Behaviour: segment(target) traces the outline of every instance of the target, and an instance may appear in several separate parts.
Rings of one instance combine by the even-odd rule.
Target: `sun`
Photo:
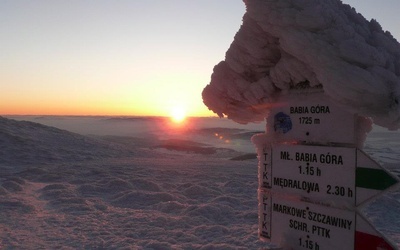
[[[179,123],[183,122],[186,118],[186,112],[184,108],[182,107],[174,107],[171,111],[170,116],[172,121],[176,122],[174,123]]]

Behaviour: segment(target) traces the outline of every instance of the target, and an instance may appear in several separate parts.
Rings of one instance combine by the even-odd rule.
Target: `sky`
[[[224,59],[225,54],[241,24],[245,8],[244,3],[240,0],[168,0],[148,0],[144,1],[126,0],[113,1],[97,0],[39,0],[35,1],[21,0],[0,0],[0,115],[144,115],[169,116],[174,109],[185,109],[187,116],[212,116],[213,114],[202,102],[201,93],[204,87],[209,83],[214,66]],[[400,40],[400,16],[396,13],[400,8],[400,0],[344,0],[368,19],[375,18],[382,26],[384,30],[389,30],[396,39]]]

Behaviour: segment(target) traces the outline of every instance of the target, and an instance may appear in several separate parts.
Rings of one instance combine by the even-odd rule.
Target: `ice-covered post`
[[[283,96],[270,111],[267,118],[266,134],[255,135],[252,139],[256,146],[259,162],[259,238],[286,249],[379,249],[395,249],[391,243],[386,239],[358,212],[358,208],[398,182],[397,178],[383,169],[361,150],[366,135],[371,124],[369,120],[358,116],[333,103],[321,92],[298,92],[291,95]]]
[[[267,118],[267,132],[253,138],[258,150],[259,164],[260,237],[277,245],[294,249],[371,249],[376,248],[393,249],[392,245],[369,224],[358,211],[359,207],[384,190],[394,187],[399,179],[384,170],[362,151],[363,142],[372,122],[388,129],[400,129],[400,43],[388,32],[384,31],[376,20],[367,20],[353,8],[339,0],[322,1],[318,0],[299,1],[285,0],[245,0],[246,12],[241,26],[226,54],[225,60],[215,65],[210,84],[204,88],[202,95],[204,103],[221,117],[226,117],[240,123],[257,122]]]

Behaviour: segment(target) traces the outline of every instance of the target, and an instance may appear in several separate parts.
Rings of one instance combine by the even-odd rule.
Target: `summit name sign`
[[[388,172],[356,146],[358,145],[357,116],[347,112],[329,101],[321,94],[307,94],[307,101],[289,102],[272,110],[267,119],[267,133],[253,140],[257,147],[259,162],[259,238],[283,249],[350,249],[395,249],[394,245],[377,231],[358,211],[357,207],[364,205],[384,191],[397,185],[399,181],[397,177]]]
[[[348,144],[353,144],[356,139],[355,126],[355,115],[345,111],[327,98],[321,96],[321,94],[310,94],[303,98],[298,98],[293,101],[283,101],[277,104],[277,107],[272,110],[267,118],[267,129],[268,133],[274,133],[280,140],[289,141],[303,141],[321,143],[326,143],[330,142]]]

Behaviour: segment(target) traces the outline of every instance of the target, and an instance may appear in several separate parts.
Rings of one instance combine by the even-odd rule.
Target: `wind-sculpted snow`
[[[244,135],[251,136],[251,131],[226,129],[222,127],[191,130],[192,138],[184,133],[186,140],[171,134],[153,143],[154,135],[147,135],[139,140],[134,137],[103,137],[112,140],[112,144],[53,128],[32,123],[0,120],[2,134],[13,135],[20,139],[6,141],[0,136],[1,148],[12,154],[0,163],[0,249],[193,249],[261,249],[268,246],[257,239],[258,207],[257,194],[258,182],[256,157],[243,157],[242,161],[231,161],[232,153],[201,154],[196,151],[159,148],[152,147],[162,142],[182,143],[182,147],[191,145],[221,147],[221,140],[214,135],[230,138],[230,144],[240,143],[242,148]],[[367,210],[368,214],[385,234],[390,236],[400,247],[400,226],[395,222],[400,212],[399,191],[389,194]],[[395,139],[399,136],[394,132],[383,131],[366,143],[370,154],[382,162],[393,164],[390,168],[394,173],[400,174],[398,166],[393,163],[400,158],[400,144],[394,144],[387,148],[382,147],[389,137]],[[45,147],[47,154],[55,154],[66,146],[76,149],[65,151],[57,161],[36,161],[34,155],[41,155],[41,147]],[[32,162],[24,161],[22,165],[19,159],[25,141],[31,141],[29,152]],[[90,153],[102,157],[80,159],[79,155]],[[196,137],[200,140],[190,142]],[[236,152],[238,157],[244,153]],[[122,123],[118,121],[110,125]],[[144,142],[147,137],[150,141]]]
[[[216,65],[209,85],[203,90],[203,100],[208,107],[220,116],[226,116],[240,123],[262,121],[266,116],[270,107],[278,101],[279,97],[295,90],[322,90],[331,99],[356,113],[373,118],[375,123],[388,128],[397,129],[400,124],[400,45],[389,32],[384,32],[378,22],[374,20],[368,21],[354,9],[338,0],[302,0],[298,1],[286,0],[245,0],[247,11],[244,16],[242,25],[226,54],[225,60]]]
[[[166,155],[154,152],[153,158],[138,156],[121,160],[106,160],[96,163],[92,161],[80,167],[58,167],[51,165],[42,165],[47,174],[61,176],[57,179],[41,179],[36,172],[29,173],[25,172],[13,174],[26,180],[19,190],[11,189],[1,196],[0,207],[2,214],[0,221],[0,245],[8,249],[27,249],[36,248],[53,249],[61,246],[67,249],[251,249],[259,249],[264,244],[257,241],[257,180],[256,160],[245,163],[233,163],[225,166],[227,160],[207,159],[194,155]],[[240,176],[234,185],[229,185],[233,174]]]
[[[228,161],[230,157],[243,154],[232,150],[217,152],[221,147],[211,147],[216,150],[204,156],[201,149],[210,145],[193,141],[174,138],[153,141],[156,135],[147,135],[149,142],[144,142],[145,138],[104,136],[108,141],[90,138],[63,130],[34,123],[0,118],[0,145],[3,153],[0,159],[0,249],[7,249],[230,249],[259,248],[265,244],[257,241],[257,201],[256,197],[257,183],[256,160],[241,162]],[[225,136],[246,131],[219,128],[214,130]],[[179,150],[153,147],[167,142],[180,146]],[[205,132],[201,129],[197,132],[199,136],[208,136],[215,140],[211,129]],[[232,184],[232,174],[241,177]],[[43,156],[58,156],[49,160]]]

